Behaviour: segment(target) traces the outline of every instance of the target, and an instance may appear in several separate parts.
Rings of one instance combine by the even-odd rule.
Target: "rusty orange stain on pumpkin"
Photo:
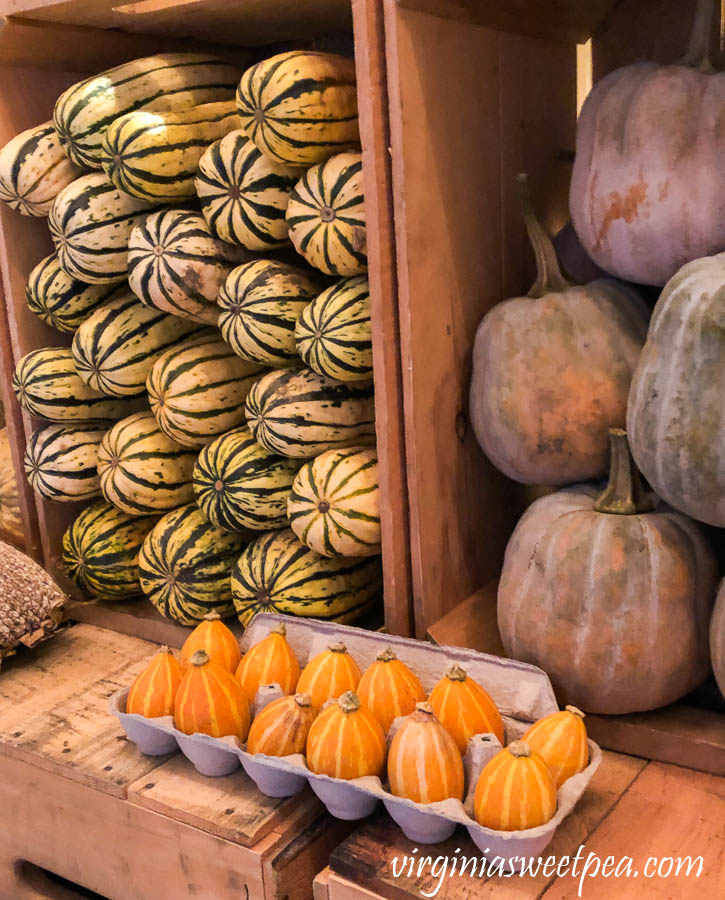
[[[628,223],[632,222],[638,215],[638,210],[641,204],[645,201],[647,192],[647,185],[641,178],[638,183],[632,184],[624,196],[614,191],[609,196],[609,205],[604,215],[597,237],[595,249],[599,249],[613,222],[622,219]]]

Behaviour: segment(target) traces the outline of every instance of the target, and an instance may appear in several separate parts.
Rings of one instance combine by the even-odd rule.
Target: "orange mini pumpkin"
[[[495,756],[485,765],[479,777],[474,796],[474,807],[475,817],[479,824],[492,829],[502,831],[515,831],[537,827],[549,821],[556,812],[557,800],[555,781],[543,758],[522,741],[514,741]]]
[[[280,623],[276,628],[270,631],[268,635],[248,650],[244,655],[236,671],[236,676],[250,702],[254,701],[255,696],[260,686],[268,684],[278,684],[285,695],[290,695],[295,691],[300,674],[300,667],[294,651],[286,639],[286,629],[284,623]]]
[[[186,666],[193,653],[199,650],[204,650],[209,656],[212,661],[220,665],[229,672],[234,673],[238,667],[241,657],[238,641],[232,632],[224,623],[218,613],[213,612],[204,616],[203,621],[198,624],[185,641],[181,651],[182,661]]]
[[[388,775],[391,793],[421,803],[432,803],[450,798],[463,799],[464,783],[464,771],[461,756],[455,741],[435,715],[430,702],[417,703],[414,712],[401,724],[391,743],[388,760]]]
[[[267,705],[258,713],[250,728],[246,749],[253,754],[260,753],[272,756],[285,756],[305,752],[309,731],[318,713],[318,709],[312,706],[309,694],[298,694],[278,698]]]
[[[233,675],[211,660],[205,650],[197,650],[190,659],[189,666],[177,693],[174,712],[175,724],[178,730],[186,734],[203,733],[214,737],[237,736],[242,742],[246,739],[250,725],[250,708],[246,695]]]
[[[175,698],[183,677],[181,666],[167,646],[162,646],[146,668],[138,675],[132,684],[127,697],[126,712],[152,718],[173,715]]]
[[[401,661],[396,656],[390,647],[378,653],[377,660],[370,665],[362,676],[357,687],[357,692],[362,704],[373,712],[387,734],[395,718],[408,715],[414,711],[416,702],[425,700],[425,691],[417,676]]]
[[[586,767],[589,754],[586,728],[584,722],[584,713],[573,706],[566,706],[565,710],[557,712],[543,718],[532,725],[523,736],[522,740],[541,756],[547,764],[554,778],[557,788],[566,780]]]
[[[342,694],[336,703],[329,706],[318,715],[309,731],[306,749],[307,762],[311,772],[347,780],[369,775],[381,775],[384,766],[386,750],[385,734],[379,722],[369,710],[361,705],[359,698],[354,692],[349,691]]]
[[[455,740],[461,754],[465,754],[469,739],[476,734],[489,732],[495,734],[502,745],[504,741],[503,723],[499,712],[493,700],[480,684],[468,676],[464,669],[457,664],[452,666],[431,692],[429,700],[437,717]]]
[[[321,708],[328,699],[335,699],[348,691],[356,691],[361,678],[361,672],[355,660],[351,657],[343,643],[335,643],[309,661],[301,673],[297,687],[298,691],[310,694],[313,706]]]

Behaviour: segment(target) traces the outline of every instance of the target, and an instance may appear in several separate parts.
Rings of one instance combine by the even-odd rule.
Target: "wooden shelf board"
[[[137,598],[119,603],[113,603],[96,600],[90,601],[77,601],[70,603],[65,612],[65,620],[92,625],[126,635],[177,648],[181,647],[192,629],[178,624],[161,616],[145,598]],[[237,622],[228,623],[234,632],[241,635],[243,629]]]

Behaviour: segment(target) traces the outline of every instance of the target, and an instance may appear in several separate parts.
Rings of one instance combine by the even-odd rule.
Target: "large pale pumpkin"
[[[586,728],[584,722],[584,714],[574,706],[568,706],[563,710],[549,715],[535,722],[523,735],[522,740],[526,743],[544,759],[556,783],[557,788],[565,781],[586,767],[589,753]]]
[[[453,665],[431,691],[429,699],[436,716],[455,740],[461,754],[465,754],[469,740],[477,734],[494,733],[502,745],[504,741],[504,731],[502,719],[494,701],[484,688],[468,675],[460,665]]]
[[[268,635],[248,650],[242,658],[236,671],[236,677],[251,703],[261,685],[277,684],[285,695],[292,694],[298,683],[300,672],[299,664],[294,651],[286,639],[286,627],[282,622],[276,628],[270,631]]]
[[[599,496],[591,486],[580,485],[545,496],[531,505],[516,528],[507,547],[498,593],[498,623],[508,656],[538,665],[549,674],[560,702],[571,703],[590,713],[618,714],[653,709],[677,700],[704,681],[710,669],[707,632],[717,579],[716,560],[697,524],[662,504],[653,510],[651,498],[643,495],[637,473],[631,461],[624,431],[613,429],[611,474],[608,488]]]
[[[357,692],[362,704],[372,711],[387,734],[394,720],[399,717],[411,714],[415,709],[416,703],[425,700],[425,691],[419,679],[404,662],[398,659],[392,648],[388,647],[379,653],[376,659],[366,670],[358,683]]]
[[[187,664],[195,652],[199,650],[204,650],[212,661],[234,674],[241,659],[241,654],[238,642],[231,630],[226,626],[217,612],[212,612],[205,615],[202,620],[185,640],[181,650],[182,663]]]
[[[241,741],[246,740],[250,725],[250,707],[245,694],[233,675],[211,660],[205,650],[197,650],[190,659],[189,665],[176,695],[174,710],[175,725],[178,730],[186,734],[204,733],[213,737],[235,736]]]
[[[266,705],[256,716],[250,728],[247,744],[247,751],[253,754],[259,753],[281,757],[305,752],[309,731],[318,713],[308,694],[296,694],[279,698]]]
[[[478,823],[491,829],[503,831],[517,831],[536,827],[544,824],[552,818],[556,811],[557,798],[555,781],[543,758],[522,741],[514,741],[495,756],[485,765],[479,777],[474,796],[474,812]]]
[[[719,588],[710,626],[710,644],[712,663],[715,678],[721,692],[725,698],[725,581]]]
[[[162,646],[145,669],[138,675],[132,684],[127,697],[125,713],[137,714],[150,718],[173,715],[176,695],[183,678],[182,668],[170,649],[166,646]]]
[[[631,378],[647,332],[646,306],[630,289],[605,279],[577,288],[562,277],[551,242],[532,212],[523,175],[524,219],[537,260],[538,278],[527,296],[509,300],[492,307],[479,326],[474,347],[470,403],[471,420],[480,445],[493,464],[511,478],[522,483],[558,485],[605,475],[608,455],[608,428],[624,426],[627,397]]]
[[[350,691],[341,695],[337,701],[318,714],[309,731],[306,748],[307,765],[313,773],[348,780],[369,775],[381,775],[384,766],[386,751],[385,735],[379,722],[369,710],[362,706],[356,694]]]
[[[361,672],[356,662],[348,652],[344,643],[333,643],[326,650],[312,658],[303,669],[297,684],[297,691],[310,694],[314,706],[321,708],[328,699],[336,699],[346,692],[356,691],[361,678]]]

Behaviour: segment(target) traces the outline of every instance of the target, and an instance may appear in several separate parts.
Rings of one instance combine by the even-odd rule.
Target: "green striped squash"
[[[263,535],[247,547],[234,567],[231,577],[231,588],[235,609],[240,620],[245,627],[258,612],[270,612],[347,623],[354,622],[381,601],[382,593],[382,569],[379,557],[347,558],[342,557],[330,558],[324,557],[302,544],[289,528]]]
[[[334,54],[296,50],[280,54],[259,62],[244,73],[237,91],[237,108],[247,134],[258,148],[270,158],[289,163],[307,166],[325,159],[334,153],[359,146],[359,138],[355,68],[354,61]]]
[[[82,323],[73,338],[72,352],[76,370],[81,379],[92,388],[104,394],[119,397],[144,393],[147,375],[156,359],[165,351],[178,345],[200,328],[197,324],[142,305],[133,293],[127,290],[120,296],[106,303]]]
[[[65,570],[70,579],[82,589],[98,598],[121,601],[141,593],[139,578],[139,553],[143,543],[156,520],[152,518],[130,516],[102,500],[82,511],[65,532],[62,543],[62,559]]]
[[[119,117],[134,110],[178,110],[232,98],[241,73],[237,68],[204,53],[168,53],[136,59],[74,84],[62,93],[55,104],[53,122],[61,144],[72,161],[88,168],[101,168],[103,138],[108,127]]]
[[[291,192],[300,175],[300,170],[275,161],[264,155],[240,130],[232,132],[210,146],[201,158],[195,184],[203,213],[213,233],[222,240],[243,246],[253,251],[263,251],[281,246],[287,242],[288,230],[285,214]]]
[[[128,113],[114,121],[105,134],[102,151],[102,166],[108,177],[121,190],[135,197],[150,201],[175,202],[195,195],[194,178],[203,152],[212,143],[240,126],[234,102],[230,100],[212,103],[179,111],[153,111],[139,110]]]
[[[220,531],[207,521],[195,504],[189,504],[167,514],[156,525],[145,540],[139,556],[140,581],[143,592],[161,614],[184,625],[192,625],[200,621],[209,613],[216,612],[223,618],[235,612],[231,596],[230,571],[246,543],[241,535]]]
[[[48,421],[61,423],[116,419],[137,410],[143,402],[135,397],[116,398],[105,395],[89,387],[76,372],[70,348],[43,348],[29,353],[20,359],[13,374],[13,388],[20,406],[31,415]]]
[[[338,383],[307,368],[275,370],[256,381],[249,392],[246,407],[247,422],[256,440],[269,451],[292,457],[311,458],[327,450],[355,445],[372,444],[375,440],[374,402],[372,385],[364,383]]]
[[[233,246],[214,237],[202,215],[188,210],[171,210],[150,215],[132,231],[129,246],[129,286],[143,303],[184,318],[207,324],[216,324],[218,313],[216,298],[222,283],[234,265],[246,260],[249,254],[242,248]]]
[[[269,260],[257,260],[235,268],[229,273],[218,295],[217,303],[221,310],[218,319],[218,326],[224,338],[238,356],[270,366],[288,366],[298,362],[295,339],[295,325],[304,308],[319,291],[319,285],[305,272],[293,266]]]
[[[214,331],[190,340],[166,352],[154,363],[147,380],[149,403],[161,429],[170,438],[185,447],[200,447],[214,437],[243,423],[245,416],[245,402],[248,391],[262,369],[258,364],[241,360]]]
[[[287,524],[287,499],[300,462],[271,453],[257,443],[245,425],[216,439],[202,449],[194,469],[193,484],[196,501],[203,514],[214,526],[226,531],[265,530],[282,527]]]
[[[124,280],[128,274],[128,243],[133,226],[156,207],[152,204],[120,192],[101,171],[82,176],[63,189],[56,198],[50,211],[48,222],[61,268],[72,277],[90,283],[108,283]]]
[[[25,130],[13,138],[0,149],[0,199],[22,214],[28,216],[47,216],[57,194],[81,174],[81,170],[69,160],[60,144],[52,122],[47,122],[35,127]]]
[[[49,500],[69,502],[93,499],[101,494],[97,465],[99,448],[105,432],[101,429],[55,424],[35,430],[27,443],[24,460],[24,467],[27,478],[33,490]]]
[[[298,252],[314,267],[329,275],[346,276],[361,274],[367,271],[366,224],[362,172],[362,157],[360,153],[343,153],[332,157],[324,163],[312,167],[299,181],[292,192],[286,213],[290,239]]]
[[[381,553],[380,519],[377,451],[373,448],[350,448],[343,450],[327,451],[306,464],[299,470],[289,495],[287,510],[291,526],[299,540],[323,556],[369,556]]]
[[[295,335],[297,350],[304,363],[318,373],[340,381],[359,381],[373,378],[372,338],[368,281],[365,276],[356,276],[341,281],[324,291],[304,309],[297,322]]]
[[[118,509],[133,515],[157,515],[193,501],[192,475],[196,458],[196,450],[183,447],[170,439],[161,431],[152,413],[143,411],[117,422],[104,436],[98,452],[98,474],[103,497]]]

